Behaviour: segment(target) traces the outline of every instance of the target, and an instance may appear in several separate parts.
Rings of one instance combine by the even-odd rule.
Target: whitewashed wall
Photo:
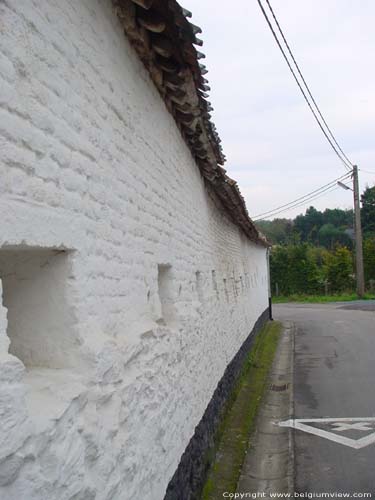
[[[162,499],[167,485],[225,369],[267,306],[266,250],[248,241],[225,215],[213,194],[208,192],[187,147],[137,56],[129,45],[108,0],[3,0],[0,4],[0,275],[4,291],[0,312],[0,499],[35,500]],[[9,354],[6,331],[11,341]]]

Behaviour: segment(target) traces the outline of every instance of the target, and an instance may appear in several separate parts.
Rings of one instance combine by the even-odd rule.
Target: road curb
[[[293,418],[294,412],[293,393],[294,361],[294,344],[295,328],[293,322],[283,322],[283,329],[269,378],[269,388],[261,405],[256,422],[256,430],[251,438],[248,450],[237,487],[237,493],[263,493],[267,499],[270,493],[292,493],[294,489],[294,439],[292,429],[279,427],[279,422]]]

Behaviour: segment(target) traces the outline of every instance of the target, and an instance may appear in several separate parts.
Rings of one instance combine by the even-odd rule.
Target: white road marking
[[[365,431],[369,430],[373,430],[373,428],[372,427],[368,427],[369,424],[365,422],[360,422],[351,424],[345,423],[336,422],[332,423],[332,426],[337,426],[334,429],[335,432],[342,432],[348,430],[361,430]]]
[[[303,431],[332,441],[355,449],[359,449],[375,443],[375,428],[368,426],[372,423],[375,423],[375,417],[366,417],[362,418],[330,418],[308,419],[292,419],[278,423],[278,425],[282,427],[289,427]],[[332,432],[311,426],[312,423],[317,423],[330,424],[337,427],[332,430],[342,432],[348,430],[374,431],[361,438],[357,439],[348,438],[342,435],[338,435]]]

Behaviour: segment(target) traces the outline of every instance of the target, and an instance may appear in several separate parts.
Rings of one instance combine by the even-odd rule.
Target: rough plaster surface
[[[214,196],[207,190],[187,147],[143,67],[124,36],[109,0],[55,1],[34,0],[0,1],[0,207],[1,215],[0,250],[0,276],[3,282],[0,322],[0,499],[35,500],[160,500],[214,392],[219,380],[267,305],[266,250],[249,242],[226,216]],[[45,293],[45,311],[37,300]]]
[[[0,274],[3,284],[3,304],[8,310],[7,318],[8,322],[7,332],[11,341],[10,348],[10,353],[18,357],[27,367],[40,366],[55,368],[64,368],[68,366],[75,366],[77,362],[76,353],[79,346],[75,330],[76,320],[74,312],[67,302],[69,295],[68,287],[69,277],[69,259],[66,252],[39,250],[24,247],[23,251],[10,250],[0,251]]]

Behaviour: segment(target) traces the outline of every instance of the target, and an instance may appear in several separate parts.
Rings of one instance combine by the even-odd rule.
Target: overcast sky
[[[192,22],[202,27],[204,44],[201,50],[208,56],[202,61],[207,67],[211,89],[210,100],[214,108],[213,119],[217,126],[227,158],[226,168],[230,176],[237,180],[252,216],[293,200],[346,173],[344,167],[324,138],[295,83],[264,19],[256,0],[235,0],[231,2],[220,0],[183,0],[182,5],[193,12]],[[272,5],[306,80],[326,119],[343,149],[352,161],[364,169],[375,171],[375,0],[270,0]],[[351,192],[339,189],[312,203],[318,208],[334,207],[347,208],[352,207]],[[361,188],[375,183],[375,174],[360,172]],[[303,207],[279,216],[293,217],[304,211]]]

